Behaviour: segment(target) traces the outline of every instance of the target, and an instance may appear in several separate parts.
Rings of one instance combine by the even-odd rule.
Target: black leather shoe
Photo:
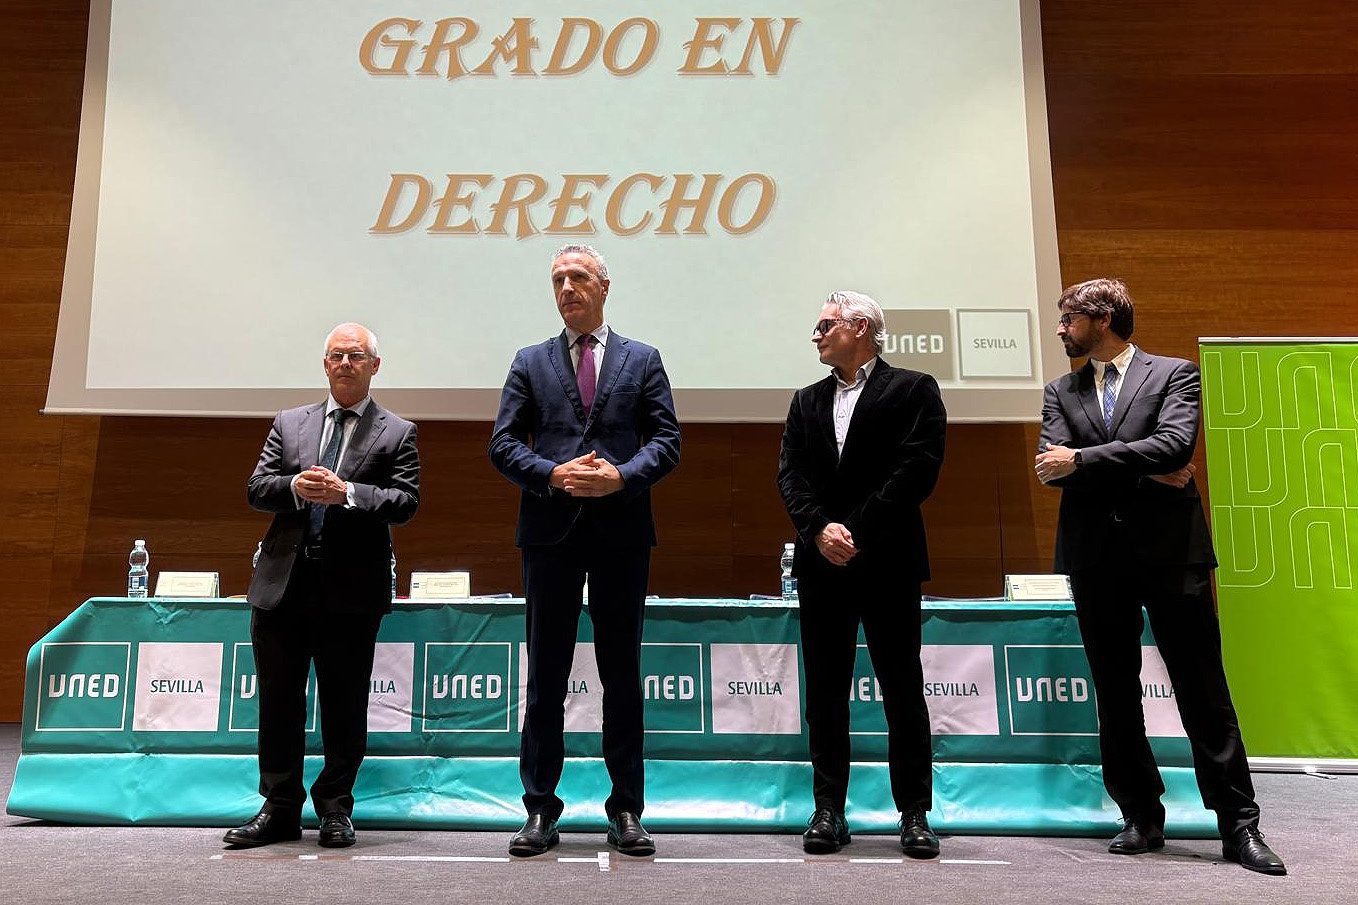
[[[803,835],[803,847],[805,852],[813,854],[827,854],[837,852],[843,846],[851,843],[851,837],[844,814],[829,808],[818,808],[813,814]]]
[[[549,818],[541,814],[530,814],[521,830],[512,838],[509,847],[509,853],[514,856],[525,857],[543,854],[559,842],[559,835],[557,820]]]
[[[654,854],[655,846],[652,837],[646,832],[637,815],[623,810],[610,820],[607,838],[608,844],[617,849],[620,853],[632,856],[646,856]]]
[[[330,812],[324,816],[320,825],[319,846],[330,848],[338,848],[347,847],[355,844],[356,838],[354,827],[349,816],[342,812]]]
[[[1165,841],[1163,829],[1159,827],[1143,825],[1131,818],[1124,818],[1124,829],[1111,840],[1108,851],[1115,854],[1132,855],[1144,854],[1151,850],[1163,848]]]
[[[936,857],[940,852],[939,839],[929,826],[925,812],[918,808],[902,814],[900,825],[900,843],[903,851],[908,857],[924,859]]]
[[[1223,855],[1226,860],[1235,862],[1250,870],[1271,875],[1285,875],[1287,871],[1284,863],[1263,840],[1263,834],[1255,826],[1248,826],[1239,830],[1229,839],[1223,840]]]
[[[245,824],[227,831],[222,839],[226,844],[241,847],[256,847],[279,842],[300,840],[302,833],[299,815],[261,810],[258,814]]]

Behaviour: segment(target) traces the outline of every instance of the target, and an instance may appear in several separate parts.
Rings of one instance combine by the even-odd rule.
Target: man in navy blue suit
[[[528,672],[520,767],[528,820],[509,845],[510,854],[526,856],[544,853],[559,841],[557,823],[565,805],[555,793],[564,762],[564,706],[585,582],[588,577],[596,658],[603,687],[603,754],[613,787],[604,807],[609,819],[608,843],[624,854],[649,856],[655,849],[639,818],[644,806],[643,731],[640,647],[651,548],[656,543],[649,488],[679,464],[680,433],[668,379],[656,348],[618,335],[604,322],[603,309],[611,285],[603,257],[588,245],[566,245],[552,257],[551,278],[557,307],[566,327],[559,335],[517,352],[506,381],[488,452],[493,466],[522,489],[516,543],[521,549],[526,605]]]

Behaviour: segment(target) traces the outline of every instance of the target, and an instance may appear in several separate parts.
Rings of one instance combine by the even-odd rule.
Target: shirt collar
[[[847,389],[856,386],[860,382],[865,382],[874,370],[877,360],[875,356],[860,367],[855,375],[854,380],[850,382],[846,382],[840,379],[838,372],[832,368],[832,374],[838,387],[842,389]]]
[[[364,397],[361,401],[349,407],[350,411],[354,412],[356,416],[361,417],[365,412],[371,401],[371,395]],[[343,407],[330,395],[327,399],[325,414],[328,419],[332,412]]]
[[[607,324],[603,323],[600,327],[592,331],[596,343],[598,347],[603,348],[607,346],[610,330]],[[568,348],[573,348],[581,335],[581,332],[576,331],[569,327],[565,327]]]
[[[1137,350],[1133,343],[1129,345],[1110,362],[1116,366],[1119,375],[1125,375]],[[1102,381],[1108,363],[1091,359],[1095,369],[1096,379]]]

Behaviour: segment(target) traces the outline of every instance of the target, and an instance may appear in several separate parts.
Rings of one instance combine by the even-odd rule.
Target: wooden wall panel
[[[1347,0],[1139,0],[1044,0],[1041,6],[1053,172],[1063,281],[1107,275],[1127,278],[1138,303],[1137,342],[1153,351],[1193,358],[1201,334],[1358,335],[1358,56],[1358,6]],[[87,597],[120,591],[132,538],[147,537],[155,569],[217,568],[227,592],[244,592],[251,554],[269,519],[245,506],[244,486],[268,427],[265,421],[41,416],[60,296],[81,103],[87,8],[81,0],[11,0],[0,9],[0,364],[0,606],[7,630],[0,638],[0,719],[18,719],[25,651],[41,634]],[[653,562],[651,592],[678,595],[777,593],[776,556],[792,532],[774,483],[781,426],[686,425],[684,463],[654,494],[661,543]],[[1049,569],[1058,495],[1032,477],[1036,425],[954,425],[937,491],[926,507],[935,576],[925,593],[965,596],[998,594],[1003,573]],[[485,457],[488,423],[421,424],[424,482],[421,515],[395,533],[403,584],[412,569],[470,568],[479,592],[520,592],[519,559],[512,545],[518,491],[492,471]]]

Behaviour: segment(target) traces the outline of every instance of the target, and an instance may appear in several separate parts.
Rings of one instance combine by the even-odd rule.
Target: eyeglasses
[[[842,318],[824,318],[817,322],[813,328],[813,334],[819,334],[823,336],[827,334],[838,324],[847,324],[852,323],[852,319]]]
[[[1069,327],[1072,322],[1072,318],[1079,316],[1091,317],[1091,315],[1086,312],[1065,312],[1059,317],[1058,322],[1062,327]]]
[[[360,366],[373,357],[368,353],[364,351],[340,352],[342,351],[331,351],[326,353],[325,358],[329,363],[338,365],[347,361],[355,366]]]

